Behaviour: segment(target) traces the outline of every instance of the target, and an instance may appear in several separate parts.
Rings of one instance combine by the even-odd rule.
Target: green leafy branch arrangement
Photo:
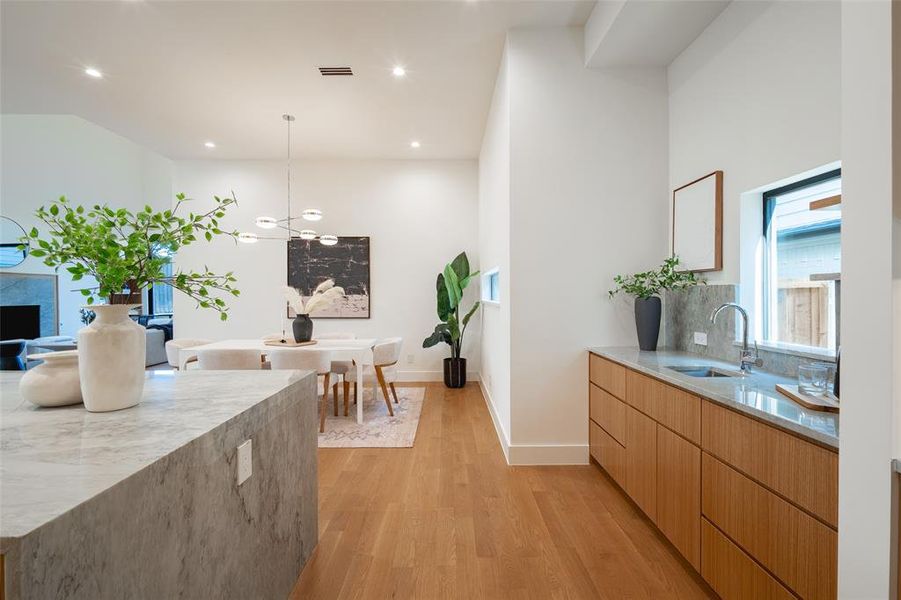
[[[29,247],[30,256],[42,258],[45,265],[56,268],[65,267],[75,282],[89,275],[96,280],[97,286],[78,289],[90,306],[100,297],[113,304],[130,302],[144,288],[151,285],[166,284],[188,295],[202,308],[216,310],[223,321],[227,319],[227,307],[222,295],[238,296],[240,292],[231,285],[237,281],[232,272],[217,276],[205,266],[202,271],[179,271],[170,276],[164,275],[164,268],[171,259],[169,255],[194,242],[201,236],[208,242],[220,235],[237,239],[238,231],[223,231],[218,224],[228,208],[237,204],[236,197],[214,197],[215,206],[207,212],[179,217],[179,209],[191,200],[183,194],[177,194],[174,208],[156,212],[149,206],[135,213],[123,208],[115,209],[99,204],[89,208],[74,206],[63,196],[46,207],[40,207],[35,214],[49,228],[49,237],[42,238],[36,227],[20,240],[20,250]]]
[[[472,279],[478,275],[478,271],[470,273],[470,266],[466,253],[462,251],[452,262],[447,264],[442,272],[438,275],[436,283],[437,303],[437,311],[440,322],[435,328],[432,334],[423,341],[422,348],[429,348],[441,342],[448,344],[451,348],[451,358],[460,358],[462,347],[462,340],[469,322],[480,306],[480,302],[476,301],[461,319],[460,315],[463,293]]]
[[[613,278],[616,288],[607,292],[612,299],[616,294],[622,292],[641,299],[645,299],[658,295],[663,290],[674,290],[707,283],[703,280],[699,280],[693,272],[676,270],[679,264],[679,258],[675,256],[665,259],[658,269],[625,276],[618,275]]]

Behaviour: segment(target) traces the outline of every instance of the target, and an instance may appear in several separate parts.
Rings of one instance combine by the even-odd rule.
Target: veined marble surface
[[[752,375],[744,377],[729,377],[697,378],[666,368],[670,366],[708,365],[732,371],[738,371],[737,364],[686,352],[661,350],[654,352],[644,352],[634,347],[591,347],[590,352],[661,380],[715,402],[738,410],[837,450],[839,446],[839,418],[837,414],[807,409],[776,391],[776,383],[796,384],[798,380],[757,370]]]
[[[0,372],[0,544],[0,548],[64,514],[233,418],[253,408],[272,410],[271,402],[288,403],[292,397],[278,393],[309,374],[301,371],[149,371],[142,402],[134,407],[116,412],[90,413],[81,405],[44,409],[25,401],[18,393],[19,372]]]

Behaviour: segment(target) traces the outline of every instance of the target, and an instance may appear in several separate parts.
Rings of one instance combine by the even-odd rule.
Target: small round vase
[[[78,332],[79,369],[83,401],[87,410],[93,412],[106,412],[132,407],[141,401],[145,377],[146,330],[131,319],[128,313],[135,305],[129,304],[91,305],[90,308],[96,315],[96,319]]]
[[[36,405],[46,407],[56,407],[82,403],[82,396],[78,366],[78,350],[69,350],[68,351],[52,352],[27,356],[29,360],[42,360],[43,363],[26,372],[21,379],[19,385],[19,391],[23,398]]]
[[[296,343],[306,342],[310,341],[312,337],[313,327],[313,323],[308,314],[298,314],[293,321],[292,326],[294,338]]]

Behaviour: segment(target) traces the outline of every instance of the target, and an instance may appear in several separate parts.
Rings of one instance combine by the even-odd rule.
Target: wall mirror
[[[18,249],[20,238],[26,235],[25,230],[15,221],[7,217],[0,216],[0,268],[7,268],[16,266],[22,263],[27,255],[27,246],[24,251]]]
[[[716,171],[673,190],[672,215],[673,228],[672,243],[672,253],[679,258],[681,271],[716,271],[722,269],[722,225],[723,171]]]

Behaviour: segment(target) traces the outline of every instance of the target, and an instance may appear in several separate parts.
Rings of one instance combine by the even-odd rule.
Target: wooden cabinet
[[[699,448],[662,426],[657,426],[657,526],[686,559],[699,571],[701,567],[700,530],[701,498],[701,452]]]
[[[666,385],[664,391],[663,402],[659,402],[657,406],[657,421],[699,446],[701,442],[701,399],[694,395],[674,387]]]
[[[762,568],[758,564],[707,521],[702,518],[701,541],[702,552],[701,565],[701,576],[723,600],[792,600],[796,597]]]
[[[657,423],[649,417],[633,408],[626,406],[625,479],[625,490],[632,499],[652,520],[656,520],[657,494]]]
[[[702,408],[702,446],[705,451],[717,457],[801,507],[809,511],[833,527],[837,528],[838,508],[838,457],[836,453],[708,401],[704,401]]]
[[[608,360],[602,358],[594,354],[589,354],[589,380],[596,385],[619,398],[625,398],[625,383],[626,371],[625,367]]]
[[[626,386],[625,399],[628,404],[652,418],[656,419],[658,402],[662,401],[665,390],[665,385],[658,381],[652,378],[630,370],[626,375]]]
[[[607,392],[593,384],[589,384],[590,418],[603,428],[612,437],[621,444],[625,444],[625,412],[626,406],[623,402]]]
[[[591,455],[608,473],[615,482],[622,487],[625,487],[625,448],[594,422],[590,422],[590,447]]]
[[[703,513],[706,518],[800,596],[811,599],[835,599],[837,591],[837,532],[800,509],[706,453],[703,457]]]

